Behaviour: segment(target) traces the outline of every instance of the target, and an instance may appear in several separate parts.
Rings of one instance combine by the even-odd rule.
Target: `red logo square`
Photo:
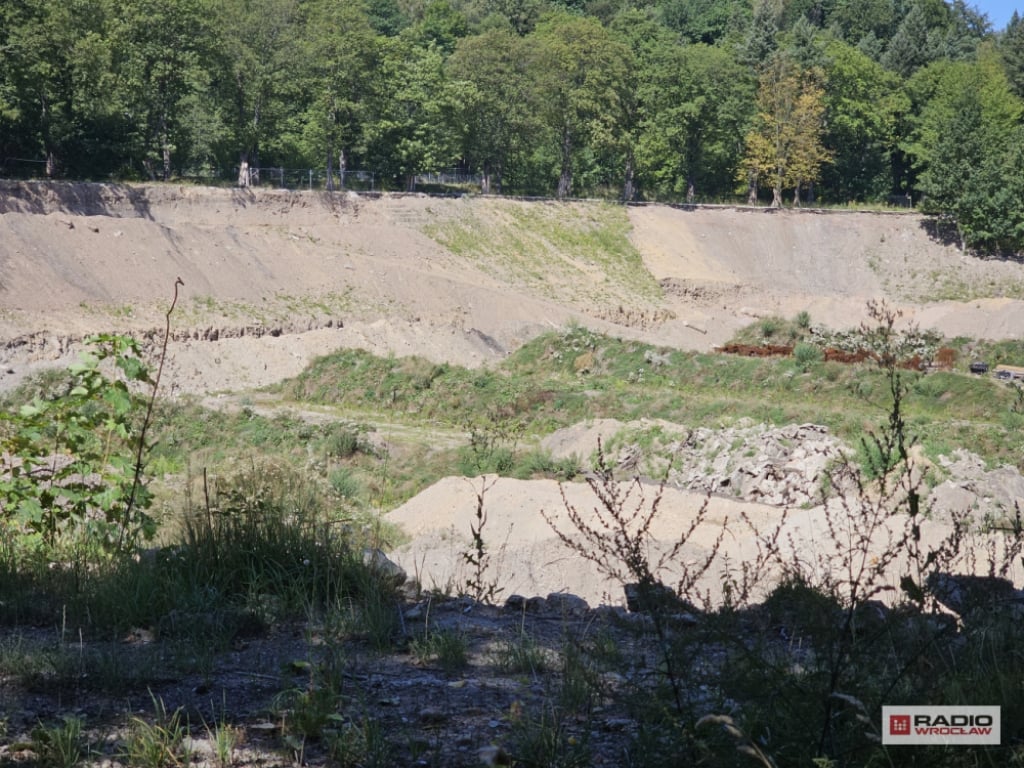
[[[911,717],[908,715],[890,715],[889,722],[889,731],[890,735],[897,736],[910,735],[911,731]]]

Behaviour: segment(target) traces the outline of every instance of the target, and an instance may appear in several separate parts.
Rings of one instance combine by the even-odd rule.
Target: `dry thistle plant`
[[[666,485],[664,478],[658,485],[649,503],[644,485],[638,475],[628,482],[615,481],[599,439],[597,453],[597,469],[585,479],[597,500],[589,515],[570,502],[562,485],[562,500],[572,531],[562,528],[551,514],[542,509],[542,515],[563,545],[598,568],[599,572],[625,586],[635,584],[637,608],[651,616],[654,632],[657,637],[665,676],[671,688],[676,709],[681,714],[684,708],[684,691],[678,661],[670,650],[669,621],[671,614],[687,603],[693,604],[700,601],[699,584],[717,559],[726,533],[726,520],[711,548],[691,562],[684,557],[684,549],[699,528],[707,523],[709,495],[704,501],[675,540],[660,548],[650,532],[663,498]],[[674,589],[666,588],[660,577],[671,570],[677,570],[679,574]]]
[[[503,590],[493,578],[486,576],[491,564],[491,554],[484,536],[487,520],[485,505],[485,498],[487,491],[495,485],[496,478],[489,480],[482,478],[479,490],[476,493],[476,507],[475,520],[470,526],[471,540],[471,548],[462,553],[463,562],[472,569],[464,584],[465,594],[472,597],[475,601],[489,605],[493,605]]]

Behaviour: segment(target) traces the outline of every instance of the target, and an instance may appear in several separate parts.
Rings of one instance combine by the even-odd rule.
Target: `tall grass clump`
[[[254,466],[235,475],[206,479],[206,494],[184,513],[178,531],[168,525],[163,534],[164,546],[95,562],[79,576],[37,560],[4,558],[0,563],[4,577],[0,595],[18,598],[2,606],[5,620],[63,624],[92,636],[111,637],[142,626],[164,640],[196,648],[196,653],[214,654],[238,635],[262,631],[271,622],[295,619],[321,620],[324,616],[345,617],[353,627],[361,625],[359,617],[375,615],[380,637],[388,637],[395,619],[396,584],[365,558],[364,549],[381,543],[362,520],[332,515],[320,483],[286,466]],[[103,660],[83,657],[94,672]],[[39,564],[26,571],[26,561]]]
[[[796,361],[801,368],[806,371],[812,364],[817,363],[823,360],[823,353],[817,346],[804,342],[799,342],[794,346],[793,355]]]
[[[326,499],[318,485],[288,465],[253,465],[235,474],[217,478],[204,477],[202,498],[193,499],[183,521],[182,545],[176,554],[186,572],[218,593],[254,608],[294,614],[312,608],[322,609],[370,589],[362,556],[362,545],[371,545],[370,537],[361,543],[359,533],[353,530],[356,521],[345,516],[331,516],[326,506]]]

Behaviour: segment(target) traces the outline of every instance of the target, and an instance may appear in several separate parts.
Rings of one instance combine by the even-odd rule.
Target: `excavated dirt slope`
[[[584,232],[603,217],[624,216],[621,209],[598,203],[561,204],[476,198],[382,197],[265,190],[243,191],[189,187],[0,183],[0,388],[9,387],[33,370],[67,360],[84,334],[99,331],[160,332],[178,277],[183,283],[175,312],[164,392],[212,392],[250,388],[297,374],[315,356],[346,346],[476,366],[499,359],[537,333],[574,322],[617,335],[683,348],[709,349],[758,317],[809,311],[814,321],[838,328],[859,324],[869,299],[885,298],[913,321],[951,336],[1016,337],[1024,326],[1024,267],[1015,262],[978,260],[929,237],[926,220],[912,213],[855,213],[715,208],[630,207],[623,221],[636,252],[618,263],[569,249],[557,233],[567,227]],[[501,480],[487,493],[492,535],[500,543],[505,593],[572,589],[592,600],[615,599],[610,586],[559,547],[539,511],[557,514],[565,503],[555,482]],[[429,581],[461,581],[457,570],[477,495],[469,481],[449,477],[392,515],[417,529],[402,561]],[[780,518],[777,507],[720,500],[710,510],[714,525],[745,513],[765,526]],[[699,495],[674,489],[663,502],[666,518],[684,525],[703,504]],[[813,527],[816,512],[801,509],[789,521]]]
[[[839,327],[859,323],[867,298],[887,297],[920,323],[952,335],[1000,338],[1020,333],[1024,269],[1014,262],[979,261],[928,237],[923,219],[913,214],[782,212],[729,208],[683,210],[662,206],[630,207],[631,238],[649,274],[660,283],[661,295],[625,285],[606,263],[538,271],[505,258],[506,269],[496,269],[485,255],[459,255],[440,244],[447,226],[489,237],[488,223],[538,211],[563,223],[601,214],[601,204],[555,204],[472,198],[443,199],[402,195],[377,198],[270,190],[243,191],[192,187],[9,183],[0,185],[0,386],[9,386],[25,372],[65,356],[79,336],[94,331],[161,329],[177,276],[185,283],[172,321],[176,336],[169,375],[172,388],[193,391],[244,388],[294,375],[314,356],[345,345],[475,365],[500,357],[536,333],[574,321],[613,333],[685,348],[711,348],[757,316],[809,311],[815,321]],[[552,260],[562,257],[553,243]]]

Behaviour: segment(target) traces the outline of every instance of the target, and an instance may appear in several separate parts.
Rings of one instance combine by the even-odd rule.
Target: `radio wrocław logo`
[[[973,745],[1000,744],[1000,706],[883,706],[882,727],[882,743],[887,745],[912,744]]]

